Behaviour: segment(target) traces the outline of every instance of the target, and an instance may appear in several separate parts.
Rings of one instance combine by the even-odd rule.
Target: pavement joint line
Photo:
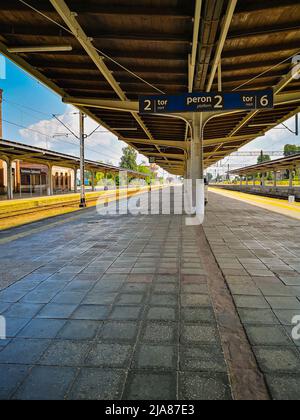
[[[236,400],[270,400],[269,392],[264,377],[259,368],[254,354],[239,317],[231,294],[223,274],[216,261],[209,243],[202,227],[198,227],[198,240],[201,259],[207,270],[208,276],[208,285],[217,322],[217,326],[220,334],[222,346],[229,375],[233,399]]]

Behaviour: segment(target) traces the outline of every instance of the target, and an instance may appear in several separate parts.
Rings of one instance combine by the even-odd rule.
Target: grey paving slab
[[[102,326],[102,322],[97,321],[83,320],[68,320],[63,322],[63,326],[60,329],[56,337],[57,339],[68,340],[93,340],[96,336]]]
[[[24,382],[13,395],[13,399],[22,400],[32,400],[36,401],[41,400],[43,401],[48,400],[63,400],[76,375],[77,372],[75,368],[39,366],[41,367],[34,367]]]
[[[50,342],[49,340],[33,339],[28,339],[16,338],[11,341],[0,353],[0,364],[17,364],[32,365],[38,362],[39,359],[49,346]]]
[[[207,269],[201,260],[197,237],[199,229],[185,226],[185,218],[177,215],[146,217],[101,218],[92,210],[87,210],[78,219],[10,243],[5,247],[0,245],[0,258],[7,272],[4,280],[11,286],[0,291],[0,313],[7,312],[10,337],[0,349],[0,375],[10,376],[11,380],[3,388],[0,378],[0,397],[9,398],[32,399],[33,394],[42,399],[48,393],[48,399],[232,399],[228,376],[228,365],[224,359],[218,327],[207,279]],[[298,259],[300,244],[300,222],[233,200],[211,195],[204,227],[206,235],[225,278],[261,369],[265,373],[272,399],[285,399],[297,395],[300,347],[291,338],[290,330],[293,316],[298,315],[300,291],[300,265]],[[221,322],[228,322],[225,307]]]
[[[27,323],[26,326],[18,333],[18,338],[23,338],[48,339],[52,339],[56,337],[56,336],[65,324],[65,320],[49,319],[34,319]]]
[[[182,328],[180,340],[182,344],[210,344],[218,344],[219,338],[217,328],[213,325],[204,325],[184,324]]]
[[[292,373],[290,374],[300,373],[300,355],[299,351],[289,347],[253,347],[259,364],[262,371],[266,373],[280,372],[284,373],[285,372]]]
[[[261,324],[268,325],[277,324],[279,323],[275,315],[272,311],[271,309],[247,309],[239,308],[238,310],[242,323],[247,324]]]
[[[70,400],[121,400],[122,390],[126,375],[125,371],[114,369],[88,368],[82,368],[67,397]]]
[[[196,347],[190,345],[186,346],[182,346],[180,350],[180,371],[189,371],[193,372],[200,371],[202,372],[207,371],[223,373],[227,374],[227,368],[221,348],[217,346],[203,346]]]
[[[141,344],[136,350],[134,357],[133,368],[135,369],[172,370],[177,370],[177,354],[178,352],[176,347],[169,345],[165,345]]]
[[[210,373],[194,373],[189,372],[180,374],[180,390],[179,399],[186,400],[207,400],[205,401],[214,400],[231,400],[231,391],[228,378],[225,374],[220,374],[214,375]]]
[[[121,344],[115,344],[101,343],[93,346],[90,352],[87,356],[85,362],[85,366],[96,367],[127,368],[129,368],[133,347],[129,345]]]
[[[0,400],[6,400],[10,398],[31,370],[30,366],[21,365],[15,364],[17,365],[0,365]]]
[[[75,341],[59,339],[52,342],[44,354],[39,361],[39,364],[47,366],[59,366],[76,367],[83,366],[84,360],[91,346],[91,343],[84,341]]]
[[[266,377],[267,383],[271,393],[274,400],[285,401],[300,401],[300,380],[299,376],[293,375],[281,375],[268,374]]]
[[[294,345],[290,337],[284,328],[279,326],[269,326],[263,325],[265,326],[246,326],[246,331],[249,339],[252,345],[257,346],[265,345],[268,346],[274,346],[276,345],[281,346],[285,346]]]
[[[177,323],[162,323],[146,322],[144,325],[143,330],[141,334],[141,339],[143,342],[154,343],[172,343],[176,344],[178,341],[178,327]]]
[[[78,305],[70,304],[62,304],[50,303],[47,305],[38,313],[37,318],[52,319],[66,319],[72,315],[76,309]]]
[[[104,323],[99,335],[99,340],[106,342],[120,343],[124,342],[135,343],[136,338],[138,334],[140,324],[137,322],[119,322],[109,321]]]
[[[97,320],[99,321],[107,319],[109,313],[111,309],[110,306],[106,305],[80,305],[74,312],[73,310],[72,317],[73,319],[84,320]]]
[[[43,305],[41,304],[33,304],[19,303],[15,303],[5,312],[2,314],[7,318],[32,318],[42,309]]]
[[[177,380],[176,375],[169,373],[165,373],[141,372],[132,372],[127,380],[124,398],[133,401],[137,400],[156,401],[167,401],[176,400],[177,396]]]

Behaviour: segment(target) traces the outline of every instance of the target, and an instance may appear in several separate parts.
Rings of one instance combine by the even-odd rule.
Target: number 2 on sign
[[[144,110],[147,111],[151,111],[151,101],[149,100],[145,100],[145,105]]]

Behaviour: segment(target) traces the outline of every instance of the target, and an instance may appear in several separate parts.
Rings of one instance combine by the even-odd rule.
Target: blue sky
[[[5,58],[5,73],[1,64],[4,58],[0,56],[0,87],[3,91],[3,137],[9,140],[16,141],[78,156],[79,151],[78,140],[71,136],[60,136],[69,132],[53,117],[55,113],[76,135],[79,131],[79,121],[78,110],[71,106],[63,104],[60,97]],[[101,127],[95,134],[87,140],[86,149],[86,158],[94,160],[99,160],[118,165],[122,154],[122,148],[126,145]],[[97,128],[97,124],[88,117],[85,121],[86,127],[86,133],[90,133]],[[143,156],[139,156],[139,161],[146,160]],[[5,75],[4,80],[1,76]]]
[[[62,103],[61,98],[5,58],[6,69],[5,73],[2,65],[4,58],[0,54],[0,88],[4,90],[3,117],[3,137],[7,139],[50,149],[74,155],[79,154],[78,140],[72,137],[56,136],[67,132],[65,128],[53,118],[53,114],[57,114],[61,120],[75,132],[78,133],[78,117],[76,109]],[[125,144],[117,140],[115,136],[101,128],[95,135],[87,140],[86,151],[87,158],[111,163],[118,165]],[[300,139],[286,130],[275,129],[268,132],[265,137],[259,138],[245,146],[242,150],[258,151],[262,149],[266,151],[281,150],[288,143],[300,145]],[[256,157],[239,158],[225,158],[224,163],[236,166],[243,166],[256,163]],[[86,132],[90,134],[98,125],[87,117],[86,122]],[[294,120],[290,120],[287,124],[293,129]],[[144,156],[139,156],[139,162],[146,160]],[[6,78],[1,78],[6,72]],[[15,126],[9,123],[17,124]]]

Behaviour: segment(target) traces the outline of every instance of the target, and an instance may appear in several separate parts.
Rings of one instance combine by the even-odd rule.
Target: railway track
[[[77,198],[73,200],[66,200],[58,202],[51,204],[52,203],[41,205],[37,204],[36,206],[32,207],[13,210],[13,209],[9,210],[8,208],[2,209],[0,207],[0,220],[5,220],[16,217],[36,214],[61,208],[73,207],[79,210],[78,207],[79,199]],[[127,194],[121,190],[116,193],[115,191],[110,193],[89,197],[87,196],[86,200],[87,204],[91,206],[99,200],[99,199],[108,200],[116,197],[118,200],[123,198],[130,197],[137,194],[148,191],[148,189],[139,190],[135,189],[131,191],[129,189]],[[35,201],[38,203],[38,200]]]

